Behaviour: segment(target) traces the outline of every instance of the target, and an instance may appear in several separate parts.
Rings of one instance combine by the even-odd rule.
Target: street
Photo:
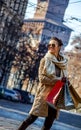
[[[13,102],[5,100],[1,100],[0,98],[0,130],[3,130],[3,125],[4,127],[5,125],[5,129],[4,130],[16,130],[16,129],[22,120],[23,121],[28,115],[28,113],[31,108],[32,105],[30,104],[24,104],[17,102]],[[77,115],[76,113],[76,115],[72,113],[69,114],[69,112],[63,111],[61,111],[59,115],[59,118],[55,121],[53,125],[52,130],[81,130],[81,115]],[[38,118],[29,128],[33,130],[36,129],[34,130],[38,129],[37,130],[42,127],[44,119],[45,118]],[[4,122],[6,118],[6,123],[4,124],[3,120]],[[9,123],[11,124],[9,127]]]
[[[27,104],[16,102],[14,102],[6,100],[1,100],[0,98],[0,107],[4,107],[5,108],[14,110],[23,112],[28,113],[30,109],[32,104]]]
[[[0,130],[16,130],[18,126],[21,122],[22,121],[28,116],[28,113],[31,107],[31,105],[29,104],[24,104],[17,102],[13,102],[5,100],[1,100],[0,98]],[[42,117],[40,122],[39,118],[33,125],[28,128],[31,130],[32,129],[33,130],[37,130],[35,129],[39,130],[37,128],[42,125]],[[6,119],[6,123],[5,121]]]
[[[31,107],[32,106],[28,104],[24,104],[17,102],[13,102],[5,100],[0,100],[0,116],[9,118],[14,119],[16,119],[21,121],[22,120],[24,116],[21,115],[25,115],[26,116],[29,111]],[[14,112],[14,117],[13,115]]]

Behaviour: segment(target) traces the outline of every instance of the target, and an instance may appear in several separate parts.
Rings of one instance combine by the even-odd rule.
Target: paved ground
[[[17,130],[18,125],[19,127],[20,121],[15,120],[6,118],[0,117],[0,130]],[[27,129],[28,130],[39,130],[39,127],[35,125],[30,125],[32,126]]]
[[[2,117],[0,117],[0,130],[17,130],[18,127],[21,122],[16,120],[6,118]],[[81,129],[76,127],[70,126],[69,125],[58,122],[55,122],[55,124],[51,130],[81,130]],[[25,130],[41,130],[41,127],[35,124],[33,124],[28,128]]]
[[[28,116],[28,112],[31,107],[31,106],[18,103],[17,104],[12,102],[2,101],[0,101],[0,130],[17,130],[18,127],[23,120]],[[52,127],[51,130],[81,130],[81,115],[72,113],[65,111],[61,111],[59,115],[59,118],[54,122]],[[43,126],[44,118],[39,118],[28,128],[26,129],[29,130],[41,130],[42,124]]]

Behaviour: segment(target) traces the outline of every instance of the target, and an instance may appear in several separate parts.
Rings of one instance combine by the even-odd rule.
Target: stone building
[[[26,34],[31,27],[34,31],[34,33],[39,30],[39,35],[37,35],[39,39],[40,37],[41,43],[47,43],[49,41],[50,37],[55,36],[56,36],[61,39],[62,39],[62,40],[64,44],[64,48],[67,45],[69,40],[70,36],[72,30],[63,24],[63,20],[65,11],[68,5],[69,0],[58,0],[60,1],[54,0],[38,0],[36,11],[33,18],[31,19],[26,19],[24,22],[23,28],[22,28],[24,32],[25,30]]]
[[[12,64],[12,62],[14,58],[16,51],[16,47],[18,39],[21,33],[21,29],[23,22],[24,17],[27,6],[28,0],[0,0],[0,84],[2,85],[6,85],[9,75]]]
[[[0,42],[4,42],[6,44],[13,46],[16,44],[17,39],[18,39],[21,28],[21,26],[23,22],[24,17],[27,5],[28,0],[1,0],[0,3]]]

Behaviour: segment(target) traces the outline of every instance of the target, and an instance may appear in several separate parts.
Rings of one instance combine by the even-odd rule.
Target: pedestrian
[[[67,74],[67,60],[64,55],[60,51],[63,44],[61,40],[56,37],[54,37],[50,39],[48,46],[48,50],[45,56],[41,59],[39,69],[39,83],[37,91],[35,97],[34,102],[31,109],[29,113],[29,115],[26,120],[22,122],[22,123],[17,130],[24,130],[31,124],[39,117],[45,117],[44,125],[43,126],[41,130],[50,130],[50,127],[51,129],[53,123],[57,116],[58,112],[59,111],[55,108],[53,108],[46,103],[46,98],[48,94],[52,89],[57,80],[65,79],[63,77],[65,76],[66,78]]]

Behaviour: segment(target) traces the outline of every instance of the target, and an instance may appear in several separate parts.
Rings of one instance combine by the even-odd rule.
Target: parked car
[[[21,95],[21,102],[24,103],[30,104],[31,102],[31,100],[29,96],[29,93],[26,91],[15,88],[12,89],[20,93]]]
[[[0,90],[0,99],[4,98],[3,97],[3,95],[1,89]]]
[[[15,101],[20,101],[21,100],[21,96],[20,93],[13,90],[2,87],[0,87],[0,92],[1,98],[2,98]]]

